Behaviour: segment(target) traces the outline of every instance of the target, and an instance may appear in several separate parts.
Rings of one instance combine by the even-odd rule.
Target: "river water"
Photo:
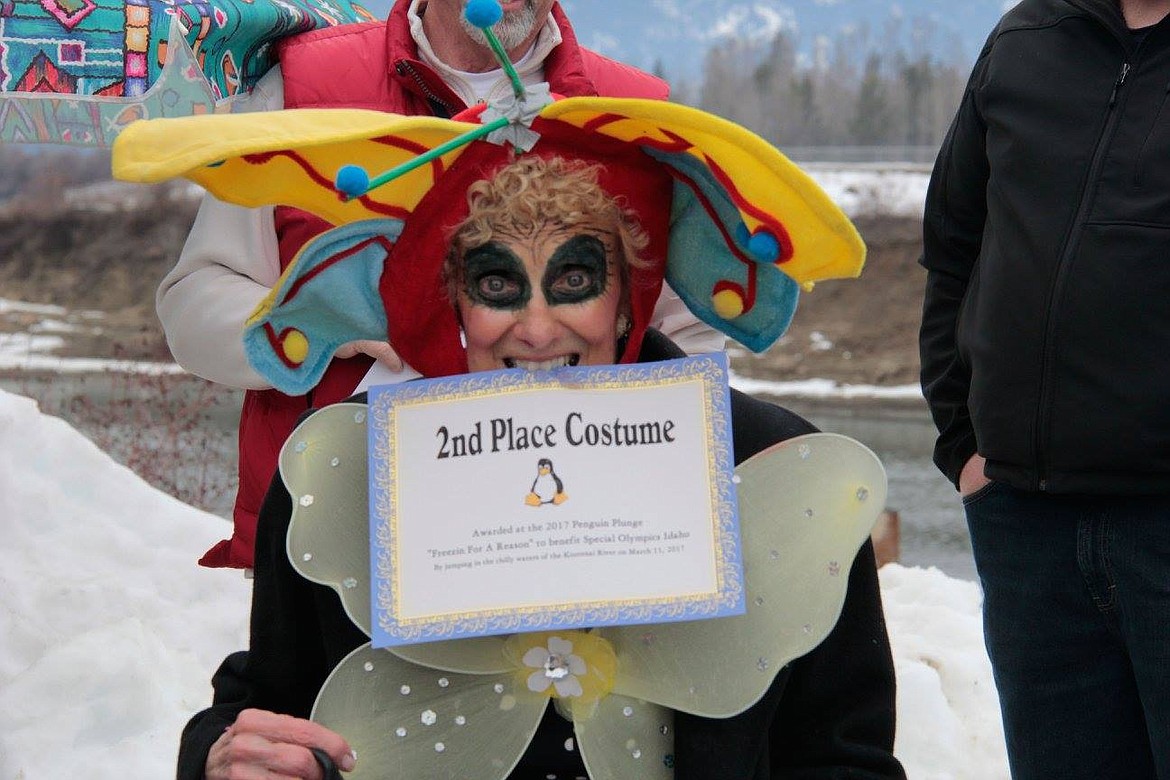
[[[230,516],[235,481],[236,431],[240,394],[184,377],[140,378],[111,375],[0,378],[0,388],[37,399],[43,411],[66,419],[107,451],[162,489],[225,518]],[[813,400],[787,397],[772,400],[806,417],[822,430],[848,435],[871,448],[884,463],[889,482],[887,508],[898,513],[901,523],[901,563],[912,566],[934,566],[952,576],[972,580],[976,578],[964,519],[956,491],[931,463],[934,429],[923,403]]]

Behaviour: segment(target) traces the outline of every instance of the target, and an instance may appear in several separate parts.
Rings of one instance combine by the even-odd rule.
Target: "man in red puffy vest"
[[[251,567],[256,514],[275,469],[278,452],[304,410],[341,400],[353,393],[376,360],[409,378],[389,343],[362,341],[342,346],[321,383],[306,396],[290,397],[272,388],[247,364],[241,338],[244,322],[303,244],[329,226],[316,217],[289,207],[245,209],[206,197],[176,267],[162,281],[156,297],[157,310],[174,357],[184,368],[206,379],[246,390],[239,431],[239,488],[233,513],[234,534],[208,551],[199,562],[207,567]],[[466,0],[396,0],[387,20],[331,27],[292,37],[279,44],[279,64],[258,82],[251,99],[259,109],[326,107],[364,108],[411,115],[451,116],[473,104],[511,93],[511,85],[479,32],[462,18]],[[547,81],[553,94],[562,96],[604,96],[666,99],[669,87],[659,79],[581,47],[563,11],[554,0],[511,0],[501,3],[505,18],[493,28],[526,85]],[[654,325],[690,353],[722,350],[724,337],[696,320],[676,296],[666,288],[654,316]]]

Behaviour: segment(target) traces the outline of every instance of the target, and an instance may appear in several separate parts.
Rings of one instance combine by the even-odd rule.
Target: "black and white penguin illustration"
[[[562,480],[554,472],[551,460],[543,458],[538,461],[537,468],[537,475],[528,494],[525,499],[525,503],[530,506],[538,506],[551,503],[557,505],[563,503],[569,497],[564,493]]]

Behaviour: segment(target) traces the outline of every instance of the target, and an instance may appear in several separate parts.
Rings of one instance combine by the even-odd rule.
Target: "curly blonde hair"
[[[477,181],[468,188],[467,197],[470,210],[466,219],[454,228],[444,266],[449,298],[454,305],[464,281],[462,259],[469,250],[482,246],[501,233],[526,235],[550,225],[567,228],[582,224],[606,226],[616,242],[615,252],[621,282],[623,310],[628,308],[629,273],[631,268],[642,268],[648,265],[639,255],[649,240],[633,212],[623,207],[619,200],[602,189],[598,182],[601,165],[557,157],[545,158],[529,155],[522,156],[500,169],[489,179]]]

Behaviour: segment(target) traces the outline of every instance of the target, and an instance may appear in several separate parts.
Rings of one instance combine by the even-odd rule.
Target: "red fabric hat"
[[[509,146],[479,141],[472,143],[442,175],[412,213],[396,243],[380,279],[379,290],[386,309],[391,340],[402,359],[425,376],[436,377],[468,372],[454,307],[448,296],[443,267],[452,232],[470,213],[466,193],[474,182],[491,178],[495,172],[515,159],[517,153]],[[650,241],[640,255],[646,262],[645,268],[629,268],[631,327],[620,362],[635,362],[663,283],[669,233],[673,181],[662,165],[633,145],[587,132],[566,124],[537,118],[531,128],[542,136],[533,150],[524,154],[546,158],[561,157],[600,164],[599,185],[635,215]]]

